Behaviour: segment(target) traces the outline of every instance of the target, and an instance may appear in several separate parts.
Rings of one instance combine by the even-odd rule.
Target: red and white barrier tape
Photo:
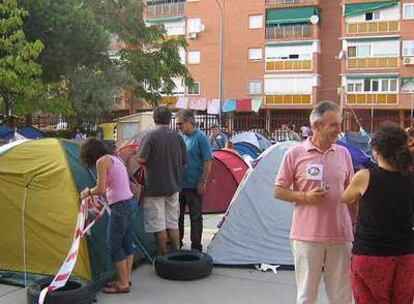
[[[79,213],[71,247],[67,256],[64,262],[56,275],[50,285],[42,290],[39,297],[38,304],[43,304],[43,303],[48,292],[51,292],[57,289],[65,286],[76,264],[80,245],[80,240],[88,231],[93,225],[101,219],[104,213],[108,208],[106,203],[97,197],[89,196],[82,201]],[[88,219],[88,213],[91,209],[95,216],[90,222]]]

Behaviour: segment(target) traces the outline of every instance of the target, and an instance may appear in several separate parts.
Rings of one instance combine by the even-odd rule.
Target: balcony
[[[270,72],[285,71],[307,71],[312,70],[312,60],[278,60],[276,61],[267,61],[266,64],[266,71]]]
[[[268,5],[285,7],[294,6],[314,5],[318,5],[319,4],[319,0],[265,0],[265,4]]]
[[[160,102],[161,105],[175,105],[177,103],[178,97],[179,96],[170,95],[168,96],[162,96]]]
[[[297,25],[291,25],[275,27],[266,27],[266,31],[265,35],[266,39],[276,39],[295,38],[299,38],[312,37],[313,33],[313,26],[309,24],[301,24]]]
[[[348,70],[349,69],[368,69],[389,68],[398,68],[399,66],[399,57],[390,58],[388,57],[375,57],[373,58],[351,58],[346,61]]]
[[[146,18],[152,18],[169,17],[180,16],[184,15],[184,8],[185,2],[173,2],[171,3],[166,3],[148,4],[146,8]]]
[[[374,21],[373,22],[369,22],[347,23],[346,26],[348,35],[349,34],[365,34],[388,33],[392,33],[399,32],[399,21]]]
[[[312,103],[312,98],[310,94],[286,94],[282,95],[276,94],[278,95],[266,95],[265,101],[265,105],[273,106],[276,105],[311,105]]]
[[[359,93],[357,94],[347,94],[346,98],[348,104],[353,105],[397,105],[398,101],[398,94],[396,93]]]

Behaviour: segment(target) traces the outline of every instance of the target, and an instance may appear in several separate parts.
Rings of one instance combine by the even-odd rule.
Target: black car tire
[[[173,280],[194,280],[204,278],[211,274],[213,266],[212,258],[208,254],[195,251],[187,251],[183,250],[168,254],[164,256],[157,257],[154,262],[155,272],[162,278]]]
[[[65,286],[65,287],[56,290],[47,294],[45,299],[44,304],[92,304],[94,297],[94,289],[93,284],[85,280],[77,278],[70,278]],[[38,280],[28,286],[27,291],[27,304],[38,304],[38,301],[40,293],[45,287],[49,286],[53,279],[54,278],[45,278]]]

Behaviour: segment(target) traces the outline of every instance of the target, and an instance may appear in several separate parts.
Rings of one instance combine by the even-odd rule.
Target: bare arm
[[[341,196],[341,202],[347,204],[351,204],[355,202],[360,196],[364,194],[368,186],[369,180],[370,175],[368,170],[361,170],[355,174],[352,179],[349,186],[347,187]]]
[[[207,180],[209,176],[211,170],[212,164],[212,160],[206,160],[208,161],[204,161],[203,168],[203,172],[200,181],[200,183],[207,183]]]
[[[108,173],[109,168],[113,165],[112,161],[109,157],[105,156],[98,160],[96,164],[97,176],[97,185],[93,188],[90,190],[90,194],[93,195],[100,195],[105,193],[106,189],[107,171]]]
[[[201,196],[202,195],[204,194],[208,178],[211,170],[212,164],[212,160],[206,160],[208,161],[204,161],[203,167],[203,171],[198,187],[198,192]]]
[[[274,191],[274,198],[293,203],[300,204],[317,204],[329,193],[324,190],[320,188],[315,188],[309,191],[296,191],[278,186],[276,184]]]
[[[274,198],[282,200],[287,202],[296,203],[304,203],[306,200],[306,193],[304,192],[299,191],[295,191],[281,187],[282,186],[275,186],[274,191]]]

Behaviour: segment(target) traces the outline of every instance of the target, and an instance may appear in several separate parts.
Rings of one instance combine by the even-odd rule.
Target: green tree
[[[75,125],[78,125],[84,121],[94,122],[98,122],[105,112],[107,112],[115,103],[121,92],[123,87],[127,85],[133,86],[134,82],[130,75],[117,66],[110,66],[107,70],[95,69],[81,68],[77,70],[75,77],[72,78],[71,88],[68,96],[73,110],[75,114],[74,119]]]
[[[110,35],[106,28],[100,23],[93,11],[89,6],[83,4],[83,0],[20,0],[20,5],[29,12],[29,16],[25,19],[24,28],[27,37],[30,41],[39,40],[44,44],[45,48],[40,56],[39,61],[43,69],[43,78],[47,83],[54,82],[60,82],[62,77],[66,78],[73,75],[79,67],[94,68],[98,65],[108,62],[108,57],[106,53],[110,40]]]
[[[14,108],[24,109],[33,107],[34,98],[42,91],[43,87],[42,82],[40,77],[42,73],[41,65],[36,62],[43,48],[43,44],[38,40],[31,42],[27,42],[23,29],[23,19],[27,16],[27,12],[19,7],[16,0],[2,0],[0,3],[0,99],[4,106],[5,114],[9,115]]]
[[[178,48],[188,46],[184,38],[174,39],[166,35],[165,29],[161,26],[155,26],[147,27],[143,19],[144,6],[143,1],[131,0],[85,0],[85,3],[95,10],[96,14],[100,18],[100,22],[113,34],[129,46],[120,52],[120,60],[118,64],[131,74],[136,81],[136,85],[133,90],[136,97],[147,101],[154,105],[158,104],[161,98],[161,93],[167,94],[171,94],[175,86],[172,78],[179,77],[184,78],[187,85],[192,83],[191,75],[185,65],[181,63]]]

